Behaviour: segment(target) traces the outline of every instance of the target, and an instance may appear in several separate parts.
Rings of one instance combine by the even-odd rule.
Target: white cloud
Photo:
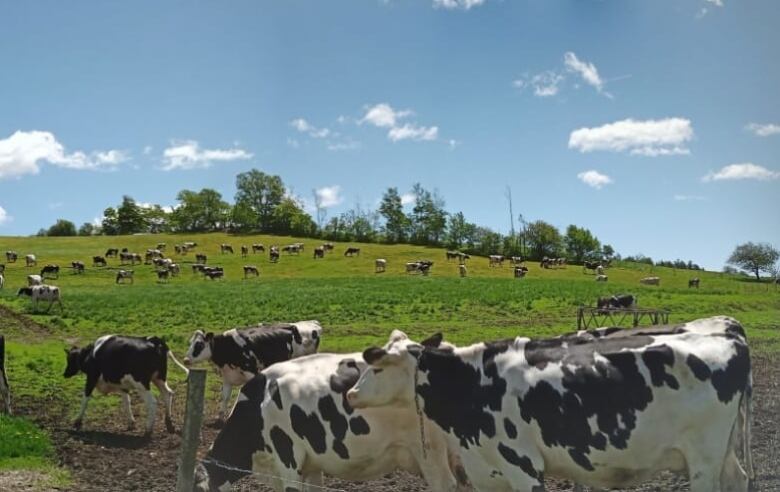
[[[414,204],[416,201],[416,197],[414,194],[410,193],[405,193],[401,195],[401,204],[404,205]]]
[[[603,93],[603,91],[604,82],[599,75],[598,71],[594,64],[583,61],[578,59],[575,53],[571,52],[566,52],[564,55],[564,62],[568,71],[579,74],[586,83],[594,87],[598,92]],[[604,93],[606,95],[611,97],[608,93]]]
[[[348,139],[344,141],[327,142],[327,149],[331,151],[346,151],[355,150],[359,148],[361,143]]]
[[[600,150],[618,152],[628,152],[633,155],[653,156],[687,154],[691,151],[684,145],[693,138],[693,131],[690,120],[682,118],[665,118],[667,119],[639,121],[628,119],[594,128],[581,128],[574,131],[570,134],[568,146],[581,152],[588,152]]]
[[[388,133],[388,138],[394,142],[407,139],[415,141],[432,141],[437,139],[438,135],[438,127],[434,126],[430,127],[419,126],[407,123],[400,127],[391,128]]]
[[[584,183],[592,187],[597,189],[601,189],[605,185],[613,183],[613,181],[609,176],[602,174],[595,170],[589,170],[582,172],[578,173],[577,177]]]
[[[227,162],[239,160],[246,160],[252,158],[253,154],[239,148],[225,149],[201,149],[199,143],[193,140],[185,140],[187,141],[172,142],[170,146],[163,151],[163,170],[167,171],[179,169],[183,170],[187,170],[199,168],[208,168],[215,162]]]
[[[306,133],[313,138],[325,138],[329,136],[331,132],[328,128],[319,128],[312,125],[309,122],[302,118],[298,118],[291,121],[290,125],[298,131],[302,133]]]
[[[702,178],[703,182],[726,180],[743,180],[747,179],[760,180],[771,180],[780,178],[780,172],[770,170],[762,166],[751,163],[738,163],[725,166],[715,173],[709,173]]]
[[[6,211],[3,207],[0,207],[0,225],[2,225],[11,221],[13,219],[12,218]]]
[[[148,155],[152,153],[153,147],[148,145],[146,147],[145,145],[142,152],[144,155]]]
[[[563,76],[553,71],[545,71],[531,77],[527,76],[513,81],[513,86],[521,90],[528,88],[532,88],[535,96],[540,97],[549,97],[558,94],[561,82],[565,79]]]
[[[323,208],[329,208],[340,204],[344,201],[341,195],[341,188],[338,184],[333,186],[327,186],[314,190]]]
[[[723,7],[724,4],[723,4],[722,0],[704,0],[708,3],[710,3],[718,7]]]
[[[368,123],[381,128],[392,128],[396,126],[399,120],[414,114],[411,110],[402,110],[396,111],[388,103],[380,103],[368,108],[364,117],[358,123]]]
[[[703,196],[697,195],[693,195],[675,194],[673,198],[674,198],[675,201],[703,201],[707,199]]]
[[[433,0],[433,5],[435,8],[456,9],[468,10],[474,7],[479,6],[485,3],[485,0]]]
[[[763,124],[751,123],[745,127],[757,136],[764,137],[780,134],[780,124]]]
[[[78,170],[112,169],[128,159],[127,155],[120,150],[99,151],[88,154],[82,151],[67,153],[64,147],[51,132],[43,131],[17,131],[9,137],[0,140],[0,179],[10,177],[19,177],[26,174],[36,174],[40,172],[40,162],[46,162],[59,167]]]

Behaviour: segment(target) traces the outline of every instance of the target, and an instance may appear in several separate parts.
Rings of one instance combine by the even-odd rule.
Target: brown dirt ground
[[[119,408],[119,398],[115,397],[117,410],[116,415],[90,419],[88,413],[84,431],[78,432],[71,430],[70,424],[77,409],[65,403],[61,396],[53,395],[49,400],[43,401],[16,400],[14,413],[29,417],[52,434],[60,464],[72,472],[73,484],[68,490],[83,492],[126,491],[167,492],[174,490],[176,465],[181,436],[166,434],[160,409],[154,436],[148,440],[141,437],[139,430],[126,432]],[[753,357],[755,394],[754,399],[753,454],[757,477],[757,491],[780,491],[780,369],[773,361],[774,357],[759,355]],[[426,490],[423,481],[417,477],[403,473],[394,473],[375,481],[359,483],[328,479],[325,486],[342,491],[415,492]],[[686,478],[663,473],[654,480],[639,487],[628,489],[634,492],[688,491]],[[29,490],[30,477],[23,475],[12,475],[0,472],[0,491]],[[203,429],[199,456],[203,455],[219,430],[207,424]],[[269,491],[249,477],[236,484],[235,491]],[[547,491],[570,491],[573,487],[567,482],[548,480]],[[184,405],[183,392],[180,388],[174,408],[180,419]],[[207,423],[212,422],[215,409],[213,405],[208,411]],[[144,410],[137,404],[135,411],[137,417],[144,417]],[[207,391],[207,398],[214,395]]]

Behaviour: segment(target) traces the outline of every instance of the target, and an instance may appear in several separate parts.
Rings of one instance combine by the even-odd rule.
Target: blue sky
[[[253,168],[280,175],[295,194],[311,201],[312,190],[321,190],[331,216],[356,205],[372,208],[388,185],[407,193],[416,181],[443,194],[449,211],[462,210],[469,220],[506,232],[509,228],[504,188],[512,187],[515,210],[529,220],[544,219],[562,228],[571,223],[586,226],[622,253],[689,259],[718,270],[736,243],[752,240],[780,245],[780,35],[780,3],[772,0],[741,2],[726,0],[397,0],[176,2],[60,2],[55,0],[4,3],[0,45],[0,235],[30,234],[62,217],[78,222],[91,221],[127,193],[139,201],[173,206],[178,190],[214,187],[232,202],[235,174]]]

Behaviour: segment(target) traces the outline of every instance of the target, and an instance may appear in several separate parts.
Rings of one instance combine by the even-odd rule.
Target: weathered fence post
[[[182,432],[182,439],[181,450],[178,464],[176,492],[192,492],[193,488],[195,461],[200,435],[203,416],[206,369],[191,369],[188,376],[187,397],[184,422]]]

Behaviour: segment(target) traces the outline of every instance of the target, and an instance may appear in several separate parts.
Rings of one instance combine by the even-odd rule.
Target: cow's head
[[[252,470],[252,459],[254,454],[265,449],[262,432],[264,427],[261,405],[265,395],[266,376],[260,373],[243,386],[231,413],[202,462],[195,470],[195,490],[200,492],[232,490],[231,485],[247,474],[236,470]]]
[[[84,367],[85,357],[89,355],[91,347],[81,349],[75,346],[69,349],[64,349],[66,356],[66,367],[63,375],[66,379],[72,377],[78,374]]]
[[[318,351],[321,340],[322,328],[318,321],[314,320],[296,322],[291,328],[293,336],[293,358],[316,353]]]
[[[214,335],[210,332],[204,334],[204,332],[200,330],[196,330],[190,340],[188,349],[183,361],[184,365],[189,365],[204,361],[210,360],[212,355],[211,348],[211,344]]]
[[[410,340],[406,334],[399,330],[394,330],[390,336],[388,343],[382,348],[372,347],[363,351],[363,358],[371,367],[364,371],[357,383],[347,394],[348,403],[355,408],[360,408],[391,405],[407,406],[414,400],[415,388],[415,382],[414,377],[417,370],[418,359],[424,347],[438,347],[442,341],[442,334],[438,333],[420,343]]]

